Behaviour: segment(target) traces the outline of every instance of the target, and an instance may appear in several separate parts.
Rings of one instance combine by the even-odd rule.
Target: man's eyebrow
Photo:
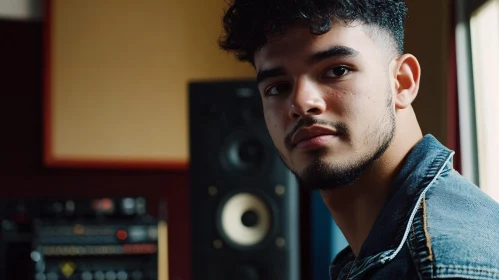
[[[258,71],[257,76],[257,83],[259,84],[265,80],[271,78],[275,77],[282,76],[286,75],[286,70],[282,67],[277,67],[275,68],[265,69]]]
[[[307,62],[310,66],[324,60],[334,57],[344,57],[342,58],[351,57],[355,57],[359,55],[358,51],[352,48],[338,45],[339,46],[334,46],[326,50],[317,52],[310,57]],[[264,69],[258,71],[257,76],[257,83],[259,84],[267,79],[286,75],[286,71],[284,67],[274,67],[276,68]]]
[[[338,45],[323,51],[318,52],[312,55],[308,60],[308,65],[312,65],[332,57],[340,57],[344,58],[349,57],[353,58],[358,56],[359,52],[356,50],[352,48]]]

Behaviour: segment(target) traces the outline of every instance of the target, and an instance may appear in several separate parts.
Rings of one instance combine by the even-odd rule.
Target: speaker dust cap
[[[227,170],[249,175],[258,174],[262,173],[271,166],[271,161],[274,156],[273,154],[272,145],[267,131],[263,129],[256,129],[249,127],[246,129],[241,129],[231,134],[226,140],[221,150],[221,158],[222,166]]]
[[[247,192],[241,192],[232,195],[222,203],[220,210],[219,220],[219,228],[222,235],[230,243],[239,247],[252,247],[261,244],[270,234],[272,226],[272,213],[271,209],[261,196]]]

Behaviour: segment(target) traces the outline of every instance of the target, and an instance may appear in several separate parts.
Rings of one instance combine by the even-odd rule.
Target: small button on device
[[[81,276],[81,280],[92,280],[93,278],[92,274],[90,272],[86,271],[85,271],[83,272],[82,272]]]
[[[128,274],[124,271],[119,271],[117,274],[117,279],[120,280],[127,280],[128,278]]]
[[[106,272],[106,280],[116,280],[116,273],[113,271],[110,271]]]
[[[105,276],[103,272],[99,271],[98,271],[94,273],[94,276],[95,280],[105,280]]]

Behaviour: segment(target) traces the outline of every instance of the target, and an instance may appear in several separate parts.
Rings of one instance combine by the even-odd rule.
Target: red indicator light
[[[118,230],[116,234],[117,238],[120,240],[125,240],[127,237],[127,232],[124,230]]]
[[[111,200],[107,198],[103,198],[101,201],[101,209],[104,210],[111,210],[113,208],[113,204]]]
[[[108,212],[112,211],[114,207],[113,202],[111,199],[107,198],[102,198],[104,199],[99,199],[93,200],[92,205],[93,210],[100,212]]]

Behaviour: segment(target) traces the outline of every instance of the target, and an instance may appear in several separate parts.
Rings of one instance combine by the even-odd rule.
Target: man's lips
[[[300,129],[292,136],[291,141],[292,146],[295,147],[319,146],[325,144],[325,142],[329,140],[333,137],[338,136],[338,132],[335,130],[327,127],[316,125],[305,127]]]

